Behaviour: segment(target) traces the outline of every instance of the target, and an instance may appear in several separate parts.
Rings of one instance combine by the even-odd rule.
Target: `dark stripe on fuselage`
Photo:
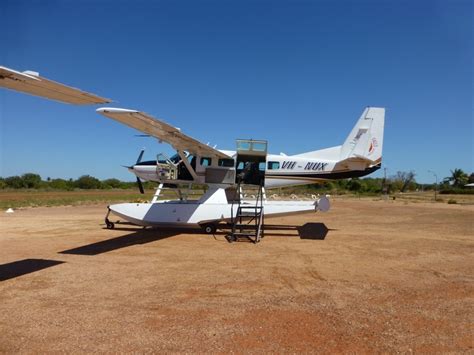
[[[359,177],[365,176],[379,169],[381,166],[380,164],[361,171],[350,171],[327,173],[301,174],[266,174],[265,177],[268,178],[279,178],[283,179],[288,178],[294,179],[301,178],[302,180],[307,179],[323,179],[328,180],[343,179]]]
[[[153,161],[145,161],[137,163],[134,165],[141,166],[147,166],[147,165],[156,167],[157,163],[157,161],[155,160]],[[165,163],[167,162],[163,160],[161,161],[159,162],[161,163]]]

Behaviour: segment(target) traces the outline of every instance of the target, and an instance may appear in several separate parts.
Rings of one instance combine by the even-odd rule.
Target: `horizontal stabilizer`
[[[110,99],[103,98],[93,94],[85,92],[79,89],[64,85],[47,79],[40,76],[38,73],[30,71],[20,72],[1,66],[0,67],[0,87],[4,87],[13,90],[65,103],[81,105],[110,103]]]
[[[345,169],[357,171],[361,171],[365,170],[371,166],[378,164],[380,162],[373,161],[364,157],[352,157],[339,161],[337,164],[337,168],[340,169]]]

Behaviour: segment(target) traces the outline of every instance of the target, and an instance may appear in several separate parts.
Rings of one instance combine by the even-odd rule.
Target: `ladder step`
[[[255,237],[256,235],[256,233],[242,232],[237,232],[233,233],[233,235],[239,237],[239,236],[250,237]]]
[[[238,214],[237,213],[236,217],[259,217],[260,215],[260,213],[257,214],[253,213],[249,213],[243,212]]]
[[[263,235],[264,231],[263,215],[264,209],[262,195],[263,189],[261,185],[255,201],[247,201],[247,205],[243,200],[238,200],[238,206],[236,215],[232,217],[232,220],[230,224],[232,228],[231,236],[236,240],[240,238],[248,238],[255,243],[259,242]],[[240,184],[237,189],[241,194]]]
[[[258,229],[258,225],[252,224],[235,224],[236,230],[237,228],[240,229],[254,229],[252,230]]]

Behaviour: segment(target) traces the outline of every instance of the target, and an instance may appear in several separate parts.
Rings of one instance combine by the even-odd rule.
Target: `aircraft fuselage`
[[[259,169],[265,171],[265,187],[269,188],[298,185],[317,183],[330,180],[364,176],[369,174],[380,168],[380,164],[376,164],[372,166],[362,166],[359,170],[353,169],[349,166],[337,160],[281,155],[268,154],[266,160],[265,166],[259,166]],[[198,178],[196,182],[188,175],[185,179],[178,175],[178,179],[163,179],[159,173],[156,161],[149,161],[140,163],[129,168],[130,171],[143,180],[166,183],[187,183],[191,182],[200,183],[206,183],[206,170],[209,168],[216,170],[226,170],[241,171],[243,167],[235,166],[236,158],[236,153],[233,151],[221,151],[226,154],[233,157],[234,162],[232,166],[222,166],[222,159],[216,159],[197,157],[191,159],[191,164],[195,170]],[[178,166],[183,163],[180,162],[176,165]]]

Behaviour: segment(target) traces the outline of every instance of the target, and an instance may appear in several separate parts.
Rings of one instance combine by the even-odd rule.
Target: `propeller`
[[[141,161],[145,151],[145,149],[142,149],[140,152],[140,153],[137,159],[136,164],[139,164]]]
[[[141,180],[138,176],[136,179],[139,190],[141,194],[144,194],[144,188]]]
[[[136,180],[140,193],[143,194],[144,194],[144,189],[143,184],[140,178],[137,175]],[[136,164],[139,164],[141,161],[145,151],[145,149],[142,149],[140,152],[136,162]]]

